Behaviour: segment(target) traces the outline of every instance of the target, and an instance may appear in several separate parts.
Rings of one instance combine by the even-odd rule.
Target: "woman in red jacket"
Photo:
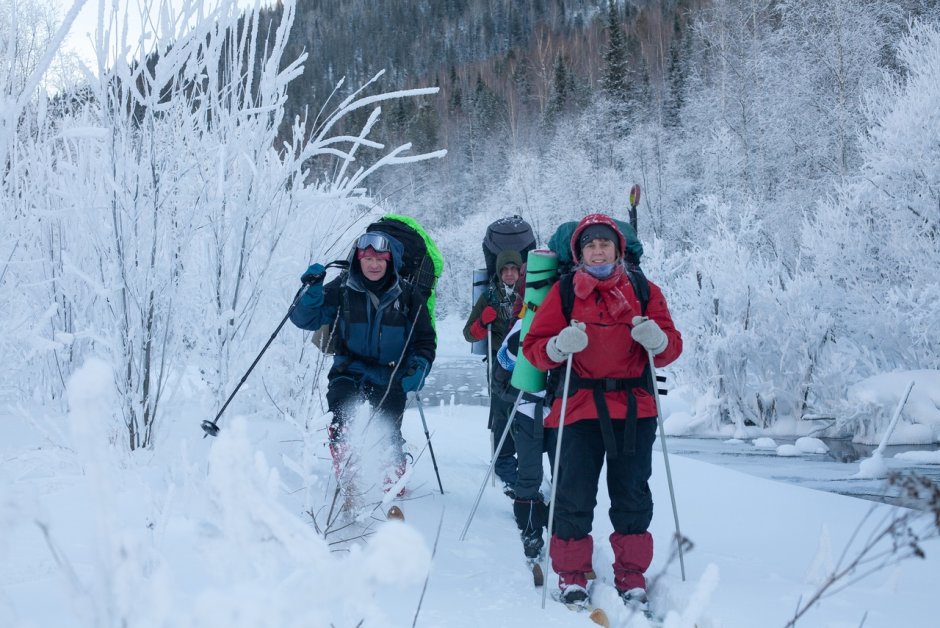
[[[606,457],[610,516],[614,531],[610,538],[615,560],[613,565],[616,587],[626,605],[647,611],[645,573],[653,558],[653,540],[648,530],[652,517],[653,505],[648,483],[657,424],[647,350],[653,354],[656,368],[672,363],[682,352],[682,336],[675,328],[660,287],[641,279],[649,294],[645,306],[637,296],[641,283],[631,276],[624,259],[626,240],[611,217],[593,213],[580,221],[569,242],[576,265],[571,279],[563,278],[550,289],[534,318],[522,345],[527,359],[541,370],[560,369],[562,375],[549,377],[557,383],[551,411],[545,422],[546,427],[558,427],[562,395],[564,362],[573,354],[561,454],[557,467],[557,489],[550,553],[553,569],[558,573],[562,602],[583,605],[588,603],[587,574],[592,571],[593,540],[590,536],[600,473]]]

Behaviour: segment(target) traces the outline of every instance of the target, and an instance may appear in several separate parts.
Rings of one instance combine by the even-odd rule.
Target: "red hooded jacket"
[[[609,278],[600,281],[579,267],[574,274],[573,285],[575,296],[570,319],[585,323],[588,342],[587,348],[573,356],[572,370],[582,377],[591,379],[614,378],[620,379],[640,377],[648,362],[646,350],[631,338],[632,317],[642,315],[640,302],[624,269],[618,264]],[[524,339],[522,349],[525,356],[534,366],[544,371],[565,365],[549,359],[546,350],[546,344],[568,324],[563,311],[558,283],[550,289],[539,308]],[[665,299],[659,287],[649,282],[650,296],[645,315],[656,322],[668,337],[667,349],[653,358],[657,368],[671,364],[682,352],[682,338],[672,321]],[[599,413],[593,399],[593,390],[581,388],[573,392],[567,403],[565,425],[584,419],[598,419]],[[588,225],[601,223],[611,227],[619,237],[620,260],[625,247],[625,238],[613,220],[602,214],[591,214],[582,219],[573,233],[570,244],[573,259],[580,261],[579,235]],[[627,391],[610,391],[603,394],[612,420],[624,420],[627,415]],[[655,400],[644,388],[634,388],[638,418],[652,418],[656,416]],[[544,423],[548,427],[558,427],[562,399],[558,397]]]

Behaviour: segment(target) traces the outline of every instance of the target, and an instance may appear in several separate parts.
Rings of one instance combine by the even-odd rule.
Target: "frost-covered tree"
[[[128,36],[116,14],[103,12],[98,42],[99,73],[77,97],[59,98],[54,108],[41,96],[21,111],[3,194],[22,217],[23,243],[8,254],[18,262],[16,272],[4,273],[0,280],[21,287],[20,322],[12,314],[4,319],[25,331],[14,345],[28,360],[19,382],[42,382],[41,394],[60,390],[70,372],[92,354],[105,356],[113,366],[123,435],[115,435],[133,450],[153,446],[160,413],[171,385],[190,368],[199,370],[214,399],[219,402],[251,355],[286,295],[267,293],[286,258],[295,266],[344,247],[343,235],[373,205],[365,190],[366,179],[381,167],[424,160],[444,153],[412,153],[410,143],[389,149],[368,137],[380,117],[380,102],[435,93],[436,87],[368,95],[369,82],[308,126],[298,119],[290,143],[276,143],[289,82],[298,75],[306,57],[283,59],[294,4],[284,3],[281,23],[264,23],[257,9],[243,15],[235,0],[224,0],[208,8],[200,2],[186,3],[180,11],[164,4],[151,37],[141,37],[130,58],[114,52],[127,50]],[[339,120],[363,109],[364,123],[354,134],[336,133]],[[361,166],[357,161],[366,147],[379,155]]]
[[[857,2],[845,0],[827,0],[820,2],[784,2],[780,15],[781,23],[773,34],[773,48],[777,50],[767,71],[774,77],[773,88],[778,97],[777,108],[786,127],[785,140],[793,156],[787,160],[789,176],[781,175],[780,193],[792,199],[785,188],[799,186],[818,194],[820,184],[846,176],[858,163],[858,136],[864,122],[862,96],[878,81],[881,52],[888,35],[890,9],[882,2]]]
[[[807,222],[803,231],[803,249],[822,285],[820,306],[834,314],[833,344],[827,348],[830,361],[844,370],[833,368],[827,386],[842,389],[847,385],[843,374],[850,372],[857,378],[901,368],[938,368],[940,316],[935,268],[940,267],[940,122],[936,106],[940,93],[940,29],[936,24],[915,24],[897,48],[903,72],[887,76],[883,85],[867,94],[868,128],[860,147],[861,168],[820,205],[815,217]]]

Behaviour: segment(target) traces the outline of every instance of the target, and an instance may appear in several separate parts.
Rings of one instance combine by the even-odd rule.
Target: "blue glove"
[[[424,380],[430,368],[428,360],[419,356],[413,356],[408,363],[408,368],[405,375],[401,381],[402,390],[406,393],[419,391],[423,386]]]
[[[304,284],[314,284],[321,283],[324,279],[326,270],[324,266],[318,263],[316,263],[309,266],[308,268],[301,277],[301,282]]]

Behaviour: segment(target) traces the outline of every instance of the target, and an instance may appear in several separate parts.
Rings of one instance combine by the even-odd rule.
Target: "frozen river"
[[[808,454],[797,456],[778,456],[775,449],[757,448],[751,440],[736,441],[718,438],[686,437],[670,436],[667,442],[668,453],[698,459],[760,477],[871,500],[900,504],[898,488],[889,486],[884,480],[861,479],[852,477],[859,471],[859,460],[869,457],[875,447],[853,443],[846,439],[823,439],[830,448],[828,454]],[[463,354],[445,354],[436,362],[422,395],[427,405],[487,405],[486,363],[467,351]],[[915,464],[894,459],[896,453],[918,449],[937,450],[937,446],[889,446],[885,453],[888,469],[914,472],[931,478],[934,483],[940,484],[940,466]],[[777,445],[791,443],[796,440],[776,437]],[[677,493],[681,495],[681,487],[677,487]]]

